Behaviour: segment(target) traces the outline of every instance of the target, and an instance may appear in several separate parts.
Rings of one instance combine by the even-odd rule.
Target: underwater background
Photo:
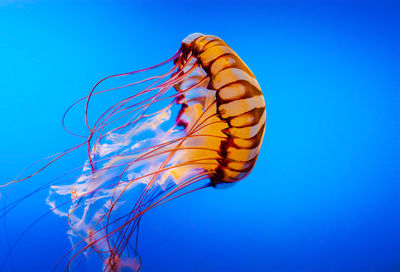
[[[142,220],[139,248],[143,264],[142,271],[370,271],[384,272],[400,271],[400,1],[288,1],[207,1],[90,1],[0,0],[0,184],[6,183],[26,166],[42,158],[77,144],[79,140],[66,133],[61,126],[61,117],[67,107],[88,93],[95,82],[108,75],[140,69],[166,60],[176,52],[182,39],[194,32],[217,35],[236,51],[254,73],[263,89],[267,108],[266,133],[257,164],[249,176],[231,188],[220,190],[209,188],[172,201],[147,213]],[[45,201],[48,191],[43,191],[29,197],[0,220],[0,271],[51,271],[70,246],[66,233],[68,227],[64,219],[50,213]],[[39,176],[8,188],[0,189],[0,207],[7,200],[16,199],[70,168],[70,163],[84,160],[79,152],[53,165]],[[83,126],[82,113],[76,110],[67,121],[69,126],[78,130]],[[8,249],[25,229],[38,218],[42,218],[17,242],[11,254]],[[79,271],[97,271],[89,263],[81,265]]]

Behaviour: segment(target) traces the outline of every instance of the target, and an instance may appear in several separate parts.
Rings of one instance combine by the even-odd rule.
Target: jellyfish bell
[[[185,38],[182,43],[183,57],[193,55],[209,79],[206,86],[215,102],[210,112],[215,113],[221,122],[217,127],[208,129],[222,133],[227,136],[219,141],[219,163],[210,177],[213,186],[236,182],[247,176],[255,164],[260,149],[265,127],[266,119],[265,103],[261,89],[253,74],[239,56],[218,37],[194,33]]]
[[[226,187],[246,177],[255,165],[260,150],[266,123],[265,103],[261,89],[253,73],[233,50],[218,37],[195,32],[184,39],[178,52],[170,59],[160,64],[138,71],[110,76],[98,82],[87,96],[72,105],[86,101],[85,114],[85,123],[88,129],[88,135],[83,143],[57,156],[37,171],[27,177],[35,175],[59,158],[80,147],[86,146],[88,157],[80,172],[72,171],[76,177],[64,178],[50,185],[50,191],[47,202],[55,214],[66,218],[70,228],[68,234],[73,246],[66,256],[69,260],[68,268],[72,267],[73,261],[83,255],[97,255],[103,261],[103,271],[138,271],[141,265],[140,256],[137,250],[140,220],[146,212],[168,201],[197,190],[212,186],[216,188]],[[119,90],[130,90],[127,97],[111,105],[91,122],[88,116],[90,102],[98,95]],[[109,78],[139,75],[146,71],[155,71],[162,65],[173,63],[167,72],[110,89],[98,90],[100,83]],[[130,91],[141,83],[146,86]]]

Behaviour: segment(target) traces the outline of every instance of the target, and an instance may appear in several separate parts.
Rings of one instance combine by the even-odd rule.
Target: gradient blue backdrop
[[[379,272],[400,271],[400,148],[399,110],[400,102],[400,6],[399,1],[189,1],[24,1],[0,0],[0,182],[10,180],[23,166],[75,144],[77,140],[64,132],[60,122],[63,111],[75,100],[85,95],[95,82],[105,76],[149,66],[170,57],[178,49],[183,38],[194,31],[221,36],[237,52],[253,71],[263,89],[267,103],[268,121],[263,145],[257,165],[250,176],[232,188],[225,190],[207,189],[174,201],[149,213],[144,219],[139,249],[143,258],[143,271],[375,271]],[[5,271],[49,271],[69,247],[64,220],[50,214],[23,237],[12,255],[12,265],[8,264]],[[27,200],[7,216],[10,242],[33,220],[48,209],[43,201],[47,193],[40,193]],[[6,236],[1,218],[0,237],[0,266],[7,255]],[[69,167],[68,160],[49,170],[41,179],[56,175]],[[13,187],[13,193],[22,194],[35,186],[34,181]],[[68,121],[73,128],[81,125],[81,115]],[[7,190],[2,189],[0,202],[4,200]],[[82,271],[94,271],[88,266],[81,266]]]

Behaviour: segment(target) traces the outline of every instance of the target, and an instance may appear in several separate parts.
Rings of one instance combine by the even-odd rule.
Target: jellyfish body
[[[68,233],[74,248],[68,254],[70,270],[74,268],[72,261],[81,256],[95,254],[99,256],[104,264],[103,271],[140,270],[141,263],[137,248],[137,243],[140,220],[147,211],[175,198],[197,190],[211,186],[217,187],[237,182],[249,174],[255,164],[262,142],[266,121],[265,103],[261,89],[254,75],[236,53],[218,37],[196,33],[184,39],[180,49],[174,57],[162,64],[173,63],[173,67],[165,73],[103,91],[97,91],[99,81],[86,98],[85,121],[89,134],[84,143],[77,147],[87,146],[88,158],[76,179],[68,179],[52,184],[47,202],[54,213],[67,218],[70,229]],[[89,124],[87,114],[91,98],[104,92],[129,89],[140,84],[147,85],[123,99],[113,104],[97,118],[93,125]],[[127,76],[154,69],[157,65],[140,71],[117,75],[112,77]]]
[[[192,34],[183,41],[182,46],[184,55],[192,53],[210,80],[206,88],[215,92],[215,109],[213,109],[225,127],[220,131],[227,136],[220,144],[219,149],[219,164],[211,177],[212,185],[235,182],[245,177],[254,166],[256,160],[259,152],[264,132],[266,121],[266,114],[264,98],[260,87],[256,79],[251,71],[233,50],[217,37],[213,36],[207,36],[200,34]]]

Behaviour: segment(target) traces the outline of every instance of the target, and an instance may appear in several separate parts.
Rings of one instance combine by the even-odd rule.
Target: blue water
[[[61,117],[65,109],[77,99],[85,95],[95,82],[104,76],[134,70],[155,64],[173,55],[184,37],[193,32],[214,34],[222,38],[237,52],[253,71],[264,91],[268,116],[265,138],[256,167],[248,177],[232,188],[223,190],[207,189],[173,201],[150,212],[143,219],[139,248],[143,262],[143,271],[359,271],[400,272],[400,94],[400,5],[398,1],[251,1],[34,1],[0,0],[0,112],[1,130],[0,182],[4,183],[12,178],[24,167],[44,157],[74,145],[80,141],[65,132],[61,125]],[[9,258],[6,237],[11,245],[30,223],[49,210],[45,203],[47,192],[41,192],[30,197],[7,215],[8,236],[5,231],[4,217],[0,221],[0,265],[8,259],[3,271],[50,271],[70,247],[66,232],[68,228],[64,219],[51,214],[47,215],[22,237]],[[71,167],[69,163],[83,160],[79,152],[59,162],[39,177],[7,189],[0,189],[2,206],[5,198],[15,199]],[[77,110],[68,120],[68,125],[79,130],[82,126],[82,115]],[[83,264],[79,271],[97,271],[89,264]]]

